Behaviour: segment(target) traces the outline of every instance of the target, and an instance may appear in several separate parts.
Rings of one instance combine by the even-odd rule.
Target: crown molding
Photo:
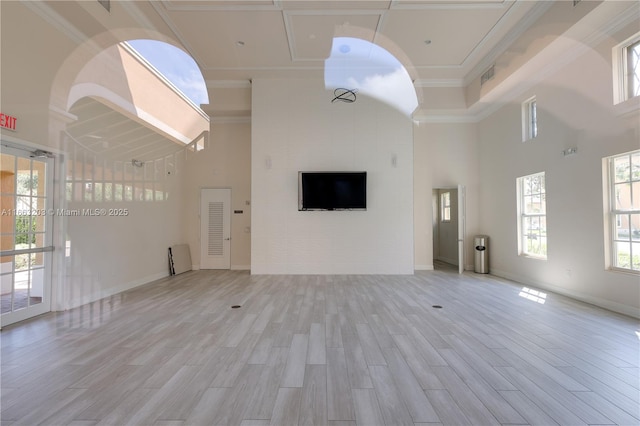
[[[525,18],[521,21],[511,30],[490,50],[488,54],[475,65],[466,75],[464,79],[464,86],[468,85],[483,74],[490,66],[494,64],[498,57],[507,51],[508,47],[526,31],[555,3],[551,1],[542,1],[536,3],[532,9],[527,13]],[[508,13],[515,13],[516,9],[512,7]],[[519,4],[513,7],[520,7]],[[473,52],[469,56],[470,58],[473,54]]]
[[[251,116],[221,116],[219,117],[211,117],[211,124],[242,124],[251,123]]]
[[[29,1],[25,1],[20,3],[25,6],[52,26],[59,32],[65,35],[78,45],[83,45],[88,48],[96,54],[101,53],[103,49],[90,39],[74,25],[61,15],[54,10],[44,2]]]
[[[439,88],[464,87],[464,79],[418,79],[414,81],[414,87],[419,88]]]
[[[252,80],[205,80],[206,87],[209,88],[234,89],[242,89],[251,88],[252,84]]]

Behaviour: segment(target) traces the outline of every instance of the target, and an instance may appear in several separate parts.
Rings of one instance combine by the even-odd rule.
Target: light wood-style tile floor
[[[521,296],[523,286],[490,276],[446,270],[417,273],[413,276],[257,276],[235,271],[195,271],[168,278],[67,312],[52,313],[2,330],[1,425],[238,425],[249,426],[274,425],[639,425],[639,321],[553,294]]]

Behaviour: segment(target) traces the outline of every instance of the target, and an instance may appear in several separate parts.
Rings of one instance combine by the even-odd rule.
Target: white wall
[[[495,274],[562,293],[618,311],[639,316],[640,288],[637,275],[609,271],[605,267],[602,161],[604,157],[640,148],[638,112],[622,117],[612,105],[611,47],[630,33],[626,30],[616,39],[609,39],[535,85],[516,99],[479,124],[480,153],[481,227],[491,238],[490,271]],[[516,177],[542,171],[546,172],[547,206],[548,260],[537,260],[518,256],[516,229]],[[533,95],[537,96],[539,136],[533,141],[521,143],[521,102]],[[572,146],[578,148],[578,155],[564,157],[561,151]]]
[[[465,258],[465,269],[473,269],[473,235],[485,232],[479,228],[480,214],[478,206],[480,197],[478,147],[476,123],[440,123],[420,122],[414,128],[415,155],[414,159],[415,177],[414,204],[421,209],[415,216],[416,237],[416,269],[433,270],[433,237],[432,190],[439,188],[456,188],[459,184],[466,187],[466,225],[464,254]]]
[[[411,120],[380,102],[361,96],[353,104],[331,103],[332,91],[325,90],[322,80],[253,80],[252,100],[252,235],[251,268],[253,274],[340,274],[347,273],[370,274],[413,274],[413,141]],[[298,212],[297,207],[297,174],[299,170],[368,171],[367,211],[326,211]],[[395,156],[397,163],[395,168],[391,159]]]
[[[84,202],[84,194],[67,203],[65,196],[66,175],[63,167],[57,167],[54,208],[83,209],[106,208],[126,208],[129,212],[127,216],[114,216],[54,217],[53,310],[60,310],[108,296],[167,275],[167,247],[183,241],[182,223],[181,172],[161,178],[169,200],[157,202]],[[60,134],[72,117],[65,114],[74,82],[87,62],[102,49],[113,45],[119,40],[98,25],[92,27],[102,35],[91,40],[79,40],[66,35],[55,22],[36,15],[31,9],[40,7],[38,3],[3,2],[2,7],[2,40],[15,40],[10,43],[3,43],[1,69],[3,87],[0,92],[2,112],[18,117],[18,129],[14,132],[3,132],[3,139],[16,144],[34,145],[56,152],[68,168],[73,161],[77,147]],[[76,159],[80,164],[84,163],[88,177],[104,159],[92,158]],[[130,29],[130,38],[140,38],[142,32]],[[86,177],[78,184],[94,183],[93,178]],[[123,90],[127,90],[127,82],[121,82]],[[149,38],[154,33],[144,32]],[[67,240],[71,249],[66,249]]]
[[[185,175],[182,192],[184,197],[183,217],[182,224],[184,228],[186,240],[190,246],[193,265],[197,270],[200,266],[200,189],[205,188],[231,188],[231,212],[238,210],[243,212],[231,215],[231,269],[250,269],[251,232],[251,123],[247,120],[240,122],[218,122],[213,120],[209,136],[209,147],[190,156],[186,161]]]

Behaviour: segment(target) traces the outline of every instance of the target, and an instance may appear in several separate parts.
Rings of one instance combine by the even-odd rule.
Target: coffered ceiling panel
[[[276,8],[275,4],[277,0],[211,0],[207,1],[199,0],[161,0],[161,2],[167,10],[181,11],[185,11],[189,10],[194,11],[223,10],[255,9],[256,8]]]
[[[374,38],[381,16],[380,14],[354,14],[350,15],[338,14],[325,15],[309,14],[287,14],[286,18],[288,22],[287,28],[292,46],[292,60],[325,60],[330,54],[333,38],[346,36],[360,38],[373,43]]]
[[[409,10],[393,10],[386,14],[381,30],[381,34],[392,40],[404,50],[415,66],[422,67],[434,66],[439,67],[445,66],[460,67],[478,46],[487,42],[491,31],[500,21],[509,9],[510,5],[503,8],[465,9],[431,9]],[[411,31],[404,31],[405,28],[411,28]]]
[[[376,9],[383,10],[388,9],[393,2],[389,0],[281,0],[279,3],[283,9],[288,10],[302,9],[307,10],[363,10]]]
[[[554,3],[546,1],[484,0],[199,0],[164,0],[148,2],[170,30],[174,38],[178,40],[200,65],[206,80],[248,80],[254,78],[284,78],[322,75],[324,62],[330,51],[334,36],[346,36],[359,38],[375,43],[389,50],[414,71],[413,78],[420,80],[443,79],[462,81],[497,55],[499,48],[504,48],[515,30],[532,24],[539,15],[529,19],[530,11],[543,8],[538,5]]]
[[[176,27],[190,52],[204,69],[251,68],[278,67],[290,64],[291,60],[288,42],[281,11],[253,11],[202,12],[169,12],[168,17]]]

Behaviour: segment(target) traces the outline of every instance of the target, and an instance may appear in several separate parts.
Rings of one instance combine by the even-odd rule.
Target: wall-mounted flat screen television
[[[298,211],[321,210],[366,210],[367,192],[367,172],[307,172],[299,171],[298,176]]]

